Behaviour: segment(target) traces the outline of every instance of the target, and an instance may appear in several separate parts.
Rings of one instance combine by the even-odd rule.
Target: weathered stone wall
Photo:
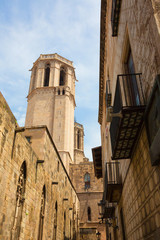
[[[34,240],[38,238],[38,233],[40,214],[42,190],[44,185],[46,190],[43,235],[43,239],[53,239],[54,229],[55,206],[56,200],[58,205],[57,234],[57,239],[64,240],[64,211],[66,214],[66,225],[65,234],[67,238],[72,237],[75,232],[78,232],[79,205],[79,201],[73,186],[60,158],[58,153],[46,127],[26,129],[24,133],[23,129],[17,127],[16,119],[11,112],[5,100],[1,94],[0,96],[0,190],[1,194],[0,199],[0,239],[4,240],[11,239],[11,234],[15,217],[17,184],[19,178],[21,165],[25,160],[26,166],[26,180],[22,216],[20,227],[20,235],[19,239]],[[30,145],[23,135],[27,136],[31,136],[31,143]],[[37,163],[37,160],[45,160],[41,163]]]
[[[92,240],[96,239],[96,231],[98,228],[100,232],[103,237],[102,239],[105,240],[105,226],[103,226],[99,227],[99,217],[98,204],[102,198],[103,185],[101,179],[99,180],[95,177],[94,172],[94,167],[93,162],[81,162],[83,163],[75,164],[70,164],[70,176],[74,186],[75,186],[76,191],[80,201],[80,239],[88,239],[88,240],[92,239]],[[90,176],[90,187],[86,190],[85,185],[84,177],[87,172]],[[89,221],[88,217],[88,207],[90,208],[91,218]]]
[[[107,1],[107,15],[106,30],[107,56],[105,64],[106,72],[105,80],[109,77],[111,82],[112,102],[112,107],[113,105],[117,76],[117,75],[125,73],[124,65],[128,46],[130,43],[136,73],[142,73],[142,87],[147,101],[156,76],[160,71],[160,57],[159,12],[160,6],[158,1],[148,1],[122,0],[117,37],[112,37],[111,20],[112,1]],[[119,240],[123,239],[122,228],[120,213],[121,208],[123,209],[125,233],[128,240],[149,239],[159,239],[160,233],[160,194],[159,190],[160,184],[160,170],[159,166],[155,167],[151,166],[148,143],[145,127],[143,126],[135,148],[131,160],[120,160],[122,178],[123,180],[123,189],[121,199],[116,210],[116,215],[118,218],[119,228],[116,232],[117,238],[113,236],[113,231],[109,230],[112,234],[111,237]],[[103,105],[103,118],[101,130],[102,148],[103,174],[103,178],[105,173],[105,165],[106,161],[111,161],[111,154],[110,136],[106,137],[106,105],[104,97]],[[107,125],[108,129],[110,128],[110,124]],[[104,96],[106,90],[104,86]]]
[[[87,190],[90,192],[102,192],[103,190],[103,186],[102,181],[101,179],[97,179],[94,174],[94,167],[93,162],[81,162],[83,163],[75,164],[70,164],[70,176],[74,186],[77,192],[78,193],[82,192],[86,192],[85,187],[84,177],[86,173],[89,173],[90,175],[90,188]]]

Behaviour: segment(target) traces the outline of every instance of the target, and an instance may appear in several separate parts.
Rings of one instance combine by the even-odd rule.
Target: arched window
[[[16,196],[16,206],[14,220],[12,231],[11,235],[12,235],[11,239],[16,239],[18,240],[20,236],[21,223],[22,219],[23,205],[25,199],[24,196],[25,192],[26,176],[26,162],[24,161],[20,169],[20,173],[18,181]]]
[[[46,196],[45,186],[44,186],[42,191],[41,200],[40,212],[39,225],[38,240],[42,240],[43,236],[43,228],[44,220],[45,206],[45,194]]]
[[[86,189],[90,188],[90,174],[88,173],[86,173],[84,177],[85,186],[85,190]]]
[[[80,149],[80,131],[78,129],[77,136],[77,148]]]
[[[65,70],[66,69],[62,68],[60,70],[60,79],[59,84],[60,86],[64,86],[65,84],[65,77],[66,75]]]
[[[55,204],[55,209],[54,222],[54,236],[53,240],[56,240],[57,232],[57,221],[58,211],[58,207],[57,200]]]
[[[44,84],[44,86],[49,86],[49,82],[50,72],[50,64],[47,64],[45,70]]]
[[[91,221],[91,208],[89,206],[87,210],[88,217],[88,221]]]

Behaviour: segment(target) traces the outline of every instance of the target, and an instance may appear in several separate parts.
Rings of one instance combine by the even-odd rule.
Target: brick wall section
[[[9,240],[11,236],[11,231],[13,227],[14,218],[15,214],[16,194],[21,165],[24,161],[26,162],[27,170],[25,194],[25,199],[23,207],[20,236],[19,240],[33,240],[37,239],[39,222],[41,197],[43,187],[45,184],[46,190],[46,199],[43,234],[43,239],[53,239],[54,219],[55,210],[54,207],[57,200],[58,205],[57,239],[63,240],[64,211],[66,211],[66,236],[70,238],[70,221],[71,219],[72,228],[71,234],[73,237],[73,219],[77,224],[79,216],[78,218],[79,201],[73,186],[65,169],[62,163],[58,153],[50,136],[46,128],[28,129],[25,133],[17,132],[15,136],[15,130],[18,129],[15,117],[14,117],[2,95],[0,93],[0,175],[0,190],[1,194],[0,199],[0,239],[5,240]],[[35,147],[35,152],[32,148],[23,135],[32,135],[32,140],[33,148]],[[44,161],[44,163],[36,164],[39,159]],[[58,181],[58,185],[52,185],[53,181]],[[57,165],[59,161],[59,171],[57,171]],[[64,198],[68,198],[68,201],[63,201]],[[34,146],[36,145],[40,147],[39,148]]]

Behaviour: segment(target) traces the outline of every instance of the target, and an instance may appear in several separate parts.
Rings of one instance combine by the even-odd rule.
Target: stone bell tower
[[[57,54],[47,54],[45,55],[41,54],[39,58],[35,61],[31,70],[32,72],[31,76],[29,92],[28,97],[28,103],[25,126],[30,127],[42,125],[46,125],[60,154],[60,155],[67,170],[69,169],[69,163],[73,163],[74,153],[74,120],[75,98],[75,84],[76,78],[73,63]]]

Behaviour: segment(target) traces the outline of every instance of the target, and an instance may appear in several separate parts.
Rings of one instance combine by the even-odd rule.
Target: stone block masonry
[[[21,240],[33,240],[38,239],[42,235],[44,240],[55,239],[62,240],[64,237],[69,238],[78,239],[79,209],[79,201],[77,195],[52,139],[46,126],[25,129],[25,128],[18,128],[17,122],[3,96],[0,93],[0,193],[0,240],[20,239]],[[25,169],[21,167],[25,165]],[[26,174],[23,174],[24,169]]]

